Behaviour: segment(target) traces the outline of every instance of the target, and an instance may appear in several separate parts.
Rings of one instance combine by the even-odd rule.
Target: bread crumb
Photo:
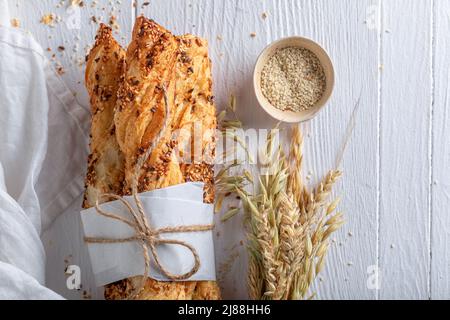
[[[262,19],[265,19],[263,20],[267,19],[268,15],[266,12],[263,12],[262,15]]]
[[[81,0],[71,0],[70,5],[73,6],[77,6],[82,7],[84,6],[84,2]]]
[[[120,27],[117,21],[117,20],[116,16],[112,15],[111,14],[109,21],[109,23],[113,29],[118,30],[119,30]]]
[[[56,70],[57,74],[61,76],[62,75],[66,72],[65,71],[63,67],[59,65],[60,66],[56,66]]]
[[[253,38],[257,37],[256,36],[256,32],[253,32],[249,35]]]
[[[53,13],[48,13],[41,17],[40,23],[41,23],[48,26],[53,27],[55,23],[56,17]]]
[[[12,19],[11,20],[11,26],[16,28],[20,27],[20,20],[18,18],[14,18]]]

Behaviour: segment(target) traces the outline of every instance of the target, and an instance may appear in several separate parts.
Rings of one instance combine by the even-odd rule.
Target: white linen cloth
[[[35,42],[30,34],[9,26],[10,22],[6,0],[0,0],[0,299],[61,299],[62,297],[45,287],[45,265],[46,257],[41,235],[59,215],[65,211],[83,191],[83,172],[87,155],[88,110],[77,104],[74,96],[52,70],[39,45]]]

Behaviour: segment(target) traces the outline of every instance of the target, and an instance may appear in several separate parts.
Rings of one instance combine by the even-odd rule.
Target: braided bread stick
[[[166,118],[164,102],[166,97],[170,109],[168,123],[162,139],[140,172],[138,191],[143,192],[191,181],[205,182],[205,202],[212,203],[214,198],[212,158],[214,158],[214,130],[216,126],[215,111],[212,96],[211,66],[205,41],[189,35],[178,38],[152,21],[139,16],[134,27],[132,41],[126,53],[126,64],[120,84],[116,89],[118,98],[114,116],[114,123],[116,142],[115,148],[121,156],[122,172],[121,188],[107,190],[118,195],[130,194],[135,173],[136,159],[147,150],[162,128]],[[159,282],[149,278],[138,299],[217,299],[221,296],[216,282]],[[106,287],[105,294],[106,299],[126,299],[137,285],[141,277],[135,277],[117,282]],[[192,124],[202,124],[203,128],[213,129],[202,135],[199,141],[202,152],[206,155],[197,162],[185,161],[178,155],[188,152],[193,140]],[[181,129],[185,133],[178,135],[174,134]],[[100,126],[96,121],[92,125]],[[94,56],[91,52],[89,60]]]
[[[191,59],[190,65],[183,50],[185,43],[154,22],[139,16],[136,22],[133,33],[133,39],[127,53],[127,68],[124,82],[119,91],[119,99],[115,119],[119,144],[125,155],[125,193],[129,193],[137,157],[147,149],[161,129],[164,118],[164,93],[166,94],[170,109],[169,124],[163,134],[163,138],[146,163],[140,175],[138,191],[143,192],[186,182],[188,176],[199,175],[195,181],[203,181],[201,176],[194,170],[188,172],[189,165],[182,165],[175,151],[179,145],[185,142],[189,137],[178,137],[173,133],[182,127],[186,127],[195,119],[210,119],[201,121],[210,123],[215,130],[215,109],[213,103],[208,103],[208,108],[204,107],[203,99],[199,99],[199,108],[195,111],[196,105],[192,99],[186,99],[184,97],[203,94],[210,98],[211,82],[210,63],[204,48],[200,58]],[[219,291],[216,283],[202,282],[159,282],[149,278],[139,299],[219,299]],[[107,290],[107,298],[124,298],[139,282],[139,276],[119,283]],[[207,88],[197,88],[199,82],[207,84]],[[197,72],[192,64],[194,60],[199,62]],[[214,197],[210,183],[209,185],[209,198]],[[208,181],[212,181],[212,173],[208,171]]]
[[[100,195],[107,193],[122,195],[124,176],[124,159],[117,142],[115,133],[114,112],[117,99],[117,92],[123,71],[125,52],[115,40],[112,35],[112,30],[102,23],[96,37],[96,43],[87,58],[87,64],[85,78],[86,87],[90,96],[92,119],[90,146],[91,153],[88,160],[88,170],[86,178],[86,187],[83,207],[88,208],[94,206]]]

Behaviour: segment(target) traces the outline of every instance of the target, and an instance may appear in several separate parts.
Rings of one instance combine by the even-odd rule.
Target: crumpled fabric
[[[50,227],[52,223],[83,191],[83,179],[85,163],[87,156],[87,136],[89,121],[89,111],[77,103],[75,97],[53,71],[41,48],[29,33],[9,26],[8,5],[6,0],[0,0],[0,299],[63,299],[60,295],[47,288],[45,276],[46,256],[41,237],[42,233]]]

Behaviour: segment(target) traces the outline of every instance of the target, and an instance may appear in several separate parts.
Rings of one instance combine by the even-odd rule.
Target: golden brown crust
[[[214,202],[214,164],[216,146],[215,135],[215,130],[217,126],[216,111],[212,89],[212,77],[211,62],[209,58],[207,41],[192,35],[185,35],[180,38],[180,49],[177,66],[177,89],[176,102],[177,114],[181,115],[175,127],[180,130],[191,131],[190,142],[190,150],[196,150],[198,143],[200,151],[198,155],[194,155],[187,163],[181,163],[181,169],[185,181],[205,182],[204,202],[209,204]],[[206,282],[198,282],[191,298],[195,300],[215,300],[220,299],[220,291],[216,282],[210,281]],[[183,154],[183,143],[179,141],[179,149]]]
[[[191,298],[193,300],[219,300],[221,299],[221,295],[220,290],[217,283],[212,281],[205,281],[201,282],[197,282],[197,284],[194,292]]]
[[[217,126],[216,112],[212,90],[211,62],[208,55],[208,45],[206,40],[190,35],[179,36],[180,46],[177,63],[176,106],[176,116],[174,127],[178,132],[178,150],[181,161],[181,169],[185,181],[205,182],[205,195],[204,199],[206,203],[214,203],[214,173],[213,166],[215,155],[215,130]]]
[[[141,300],[191,300],[195,293],[195,290],[197,286],[197,282],[160,282],[149,278],[146,282],[145,286],[138,298]],[[109,285],[105,291],[105,297],[109,300],[119,300],[126,299],[133,290],[135,285],[139,283],[140,277],[135,277],[133,278],[119,281],[111,285]]]
[[[137,158],[147,150],[162,127],[166,117],[164,95],[166,95],[170,111],[167,127],[160,142],[141,171],[138,185],[139,193],[191,181],[205,182],[205,202],[212,203],[214,198],[213,171],[213,163],[215,146],[214,135],[216,126],[215,109],[212,96],[211,66],[208,54],[206,41],[189,35],[178,38],[154,22],[143,17],[138,17],[134,28],[132,41],[126,53],[126,65],[118,92],[118,97],[114,117],[117,148],[123,154],[124,178],[123,188],[116,194],[129,194],[131,183],[135,177],[135,167]],[[138,298],[148,300],[175,299],[183,300],[196,299],[220,299],[220,293],[216,282],[160,282],[148,279],[142,292]],[[104,296],[108,299],[126,299],[140,281],[141,277],[135,277],[117,282],[106,287]],[[201,148],[201,158],[192,163],[178,154],[188,154],[195,140],[193,124],[201,124],[199,144]]]
[[[127,67],[124,81],[119,90],[119,97],[115,117],[119,145],[125,157],[125,191],[129,194],[132,181],[135,177],[135,167],[137,158],[147,150],[162,127],[165,117],[164,93],[166,93],[169,105],[173,105],[175,91],[174,72],[178,43],[172,34],[152,21],[139,16],[134,29],[132,42],[127,52]],[[160,163],[167,160],[161,159],[168,151],[166,145],[171,134],[170,127],[168,127],[160,144],[152,154],[148,166],[144,168],[145,172],[152,170]],[[161,172],[161,176],[166,176],[164,185],[147,186],[144,179],[139,184],[139,191],[148,191],[166,186],[171,180],[167,178],[166,172]],[[177,175],[172,180],[177,181]]]
[[[96,42],[87,59],[86,76],[86,87],[90,96],[92,119],[90,147],[91,151],[88,161],[88,170],[86,178],[86,189],[83,207],[88,208],[93,206],[100,195],[105,193],[120,194],[123,188],[124,171],[123,166],[123,156],[118,146],[115,135],[114,114],[117,92],[123,70],[125,52],[113,38],[111,29],[102,23],[96,37]]]

